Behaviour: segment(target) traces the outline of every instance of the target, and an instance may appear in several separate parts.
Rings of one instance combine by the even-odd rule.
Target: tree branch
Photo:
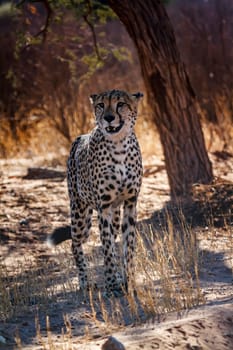
[[[48,0],[36,0],[32,2],[38,2],[43,4],[47,13],[46,14],[46,20],[44,25],[40,31],[34,36],[36,37],[42,35],[43,39],[43,43],[46,39],[46,38],[49,26],[51,19],[52,14],[52,10]]]
[[[99,61],[103,61],[102,60],[99,50],[97,42],[97,39],[95,30],[94,26],[91,22],[88,17],[92,13],[93,9],[92,8],[91,1],[89,0],[87,0],[88,9],[86,13],[82,15],[84,20],[87,24],[92,34],[93,41],[94,47],[96,54],[97,57]]]
[[[46,18],[45,23],[41,30],[36,34],[35,35],[34,37],[38,37],[38,36],[42,35],[43,39],[43,43],[46,39],[46,38],[49,26],[51,20],[52,12],[53,12],[50,5],[48,0],[34,0],[30,2],[33,3],[41,3],[43,4],[46,11]],[[16,7],[20,8],[23,4],[27,3],[27,0],[22,0],[18,3],[17,2]]]

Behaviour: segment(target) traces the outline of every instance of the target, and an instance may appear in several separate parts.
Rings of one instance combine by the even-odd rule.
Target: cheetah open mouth
[[[119,125],[120,126],[115,127],[110,125],[105,128],[105,130],[109,133],[113,134],[114,133],[118,133],[120,131],[124,124],[123,120]]]

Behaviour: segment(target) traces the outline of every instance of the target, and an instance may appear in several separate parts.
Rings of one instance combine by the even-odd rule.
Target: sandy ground
[[[49,344],[48,339],[43,347],[36,339],[36,332],[34,324],[36,310],[36,306],[32,306],[30,311],[22,311],[17,315],[0,322],[0,349],[11,349],[15,347],[14,340],[17,329],[23,344],[22,349],[69,349],[96,350],[101,348],[110,334],[117,338],[127,350],[140,349],[214,349],[218,350],[233,349],[233,309],[232,264],[233,240],[226,239],[223,228],[211,228],[207,226],[199,230],[199,245],[204,257],[202,266],[200,270],[200,281],[202,290],[205,297],[205,305],[188,311],[163,315],[161,319],[146,320],[145,324],[136,325],[135,322],[127,322],[127,326],[105,329],[102,333],[91,323],[85,323],[85,316],[88,312],[88,307],[83,304],[75,305],[71,301],[74,297],[71,292],[69,301],[60,299],[59,304],[50,305],[51,331],[53,335],[53,348]],[[50,161],[49,166],[40,158],[33,160],[22,160],[0,161],[0,262],[14,270],[15,261],[28,265],[28,257],[38,264],[50,259],[53,253],[47,249],[44,243],[46,236],[53,228],[68,223],[69,218],[68,207],[68,200],[64,175],[64,168],[57,166],[56,161]],[[166,174],[163,162],[160,157],[152,157],[145,162],[145,174],[138,207],[138,221],[150,219],[156,211],[161,209],[165,202],[169,200],[169,193]],[[233,182],[233,163],[231,158],[223,162],[213,158],[215,165],[215,175]],[[69,314],[72,327],[72,338],[63,342],[61,335],[61,329],[64,324],[63,313]],[[45,334],[46,327],[44,317],[46,309],[40,319],[41,325],[41,332],[45,338],[49,336]],[[90,328],[91,336],[86,335],[87,331],[86,327]],[[114,350],[113,346],[103,350]],[[213,230],[211,237],[206,233]],[[34,168],[30,172],[27,168]]]
[[[229,350],[233,348],[233,304],[228,302],[221,305],[210,305],[178,315],[171,314],[166,316],[166,321],[151,324],[141,327],[135,327],[122,332],[114,333],[113,337],[119,341],[127,350],[146,350],[159,349],[163,350],[182,349],[199,350],[216,349]],[[106,342],[106,338],[97,343],[95,342],[83,345],[82,350],[99,350]],[[112,349],[109,346],[108,350]]]

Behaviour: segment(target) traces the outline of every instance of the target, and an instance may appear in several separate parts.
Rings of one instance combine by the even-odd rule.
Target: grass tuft
[[[106,299],[103,284],[99,285],[99,290],[93,287],[85,297],[79,290],[74,263],[66,244],[56,250],[56,255],[47,260],[37,263],[29,259],[15,265],[14,271],[5,265],[0,265],[0,295],[1,299],[0,310],[1,320],[6,321],[20,314],[25,314],[29,311],[42,310],[45,315],[52,306],[68,304],[77,309],[85,307],[80,313],[85,321],[83,336],[87,339],[93,338],[92,332],[88,325],[93,323],[100,334],[105,335],[112,331],[133,323],[139,324],[149,319],[158,317],[172,311],[179,312],[184,309],[188,309],[205,302],[199,281],[199,254],[196,233],[185,221],[181,212],[179,228],[174,225],[168,214],[166,227],[162,227],[158,230],[151,224],[141,224],[137,232],[137,246],[135,262],[135,277],[136,293],[129,293],[126,297]],[[42,349],[51,350],[55,349],[64,350],[72,349],[72,323],[66,314],[64,317],[64,326],[60,331],[62,344],[58,345],[52,332],[49,316],[46,315],[46,334],[42,335],[38,315],[35,320],[36,328],[36,337]],[[99,249],[92,249],[89,258],[92,263],[100,262]],[[18,350],[22,348],[22,343],[18,334],[15,339]],[[66,259],[63,258],[66,253]]]

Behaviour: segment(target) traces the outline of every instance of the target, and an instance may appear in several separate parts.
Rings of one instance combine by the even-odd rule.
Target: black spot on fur
[[[101,200],[106,201],[110,201],[111,200],[111,196],[109,195],[104,194],[104,195],[101,196]]]

